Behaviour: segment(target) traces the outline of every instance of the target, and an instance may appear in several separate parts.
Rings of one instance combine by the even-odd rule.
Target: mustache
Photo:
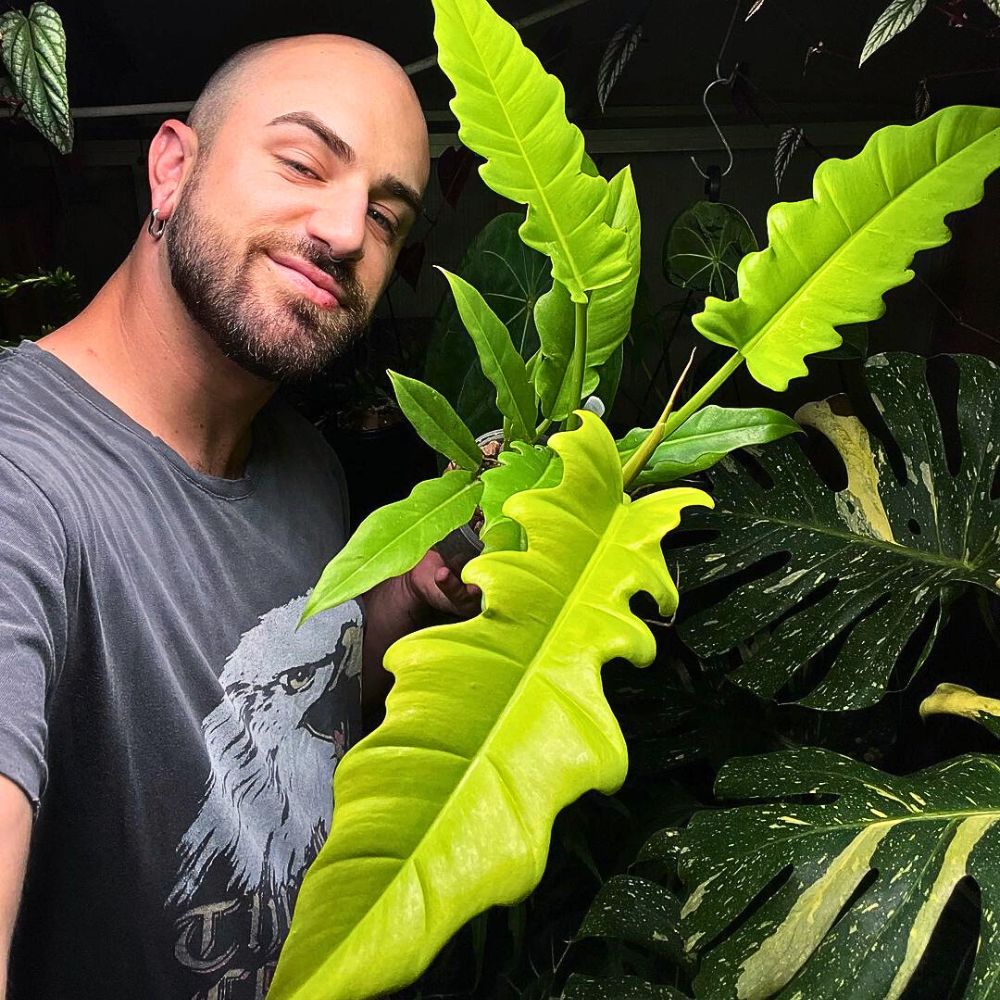
[[[337,283],[341,291],[339,298],[340,306],[349,311],[356,311],[365,307],[365,296],[356,275],[354,262],[332,254],[327,247],[314,241],[304,240],[292,240],[272,236],[252,241],[250,248],[252,252],[261,253],[276,251],[295,256],[307,261],[327,274]]]

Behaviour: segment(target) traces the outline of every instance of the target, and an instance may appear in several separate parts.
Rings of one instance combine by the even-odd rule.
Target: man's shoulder
[[[335,475],[340,478],[343,474],[335,452],[319,428],[285,399],[276,396],[268,405],[267,412],[278,445],[277,452],[280,461],[293,462],[301,468],[308,468],[314,465],[326,471],[332,466]]]

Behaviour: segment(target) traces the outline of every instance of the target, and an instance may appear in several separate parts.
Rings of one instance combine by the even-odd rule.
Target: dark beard
[[[321,372],[329,362],[347,350],[365,330],[372,308],[355,276],[351,264],[324,252],[321,245],[307,240],[297,241],[274,233],[256,237],[248,244],[245,256],[239,262],[218,227],[194,206],[198,186],[194,177],[165,229],[166,245],[172,284],[192,318],[212,339],[224,355],[255,376],[274,382],[306,381]],[[268,250],[298,256],[329,274],[339,284],[338,306],[329,311],[301,296],[290,294],[268,308],[258,298],[249,277],[252,266],[268,266],[259,260]]]

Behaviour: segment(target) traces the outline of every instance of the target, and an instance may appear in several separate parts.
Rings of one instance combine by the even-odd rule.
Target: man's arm
[[[382,666],[384,654],[397,639],[444,617],[470,617],[479,611],[481,594],[478,588],[463,583],[458,575],[448,568],[437,551],[432,548],[415,568],[405,574],[385,581],[364,595],[365,621],[362,662],[362,704],[365,729],[369,730],[380,721],[386,696],[394,679]]]
[[[8,961],[13,930],[17,914],[27,861],[32,819],[31,805],[23,790],[12,781],[0,774],[0,999],[6,995]]]

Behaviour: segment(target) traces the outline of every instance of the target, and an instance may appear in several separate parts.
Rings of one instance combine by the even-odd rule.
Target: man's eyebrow
[[[346,163],[353,163],[356,155],[354,149],[315,115],[307,111],[293,111],[281,115],[269,122],[267,127],[285,124],[293,124],[303,126],[311,131],[340,159]]]
[[[400,200],[410,208],[416,218],[422,214],[422,199],[420,193],[414,188],[393,174],[387,174],[381,178],[375,188],[384,191],[388,194]]]

